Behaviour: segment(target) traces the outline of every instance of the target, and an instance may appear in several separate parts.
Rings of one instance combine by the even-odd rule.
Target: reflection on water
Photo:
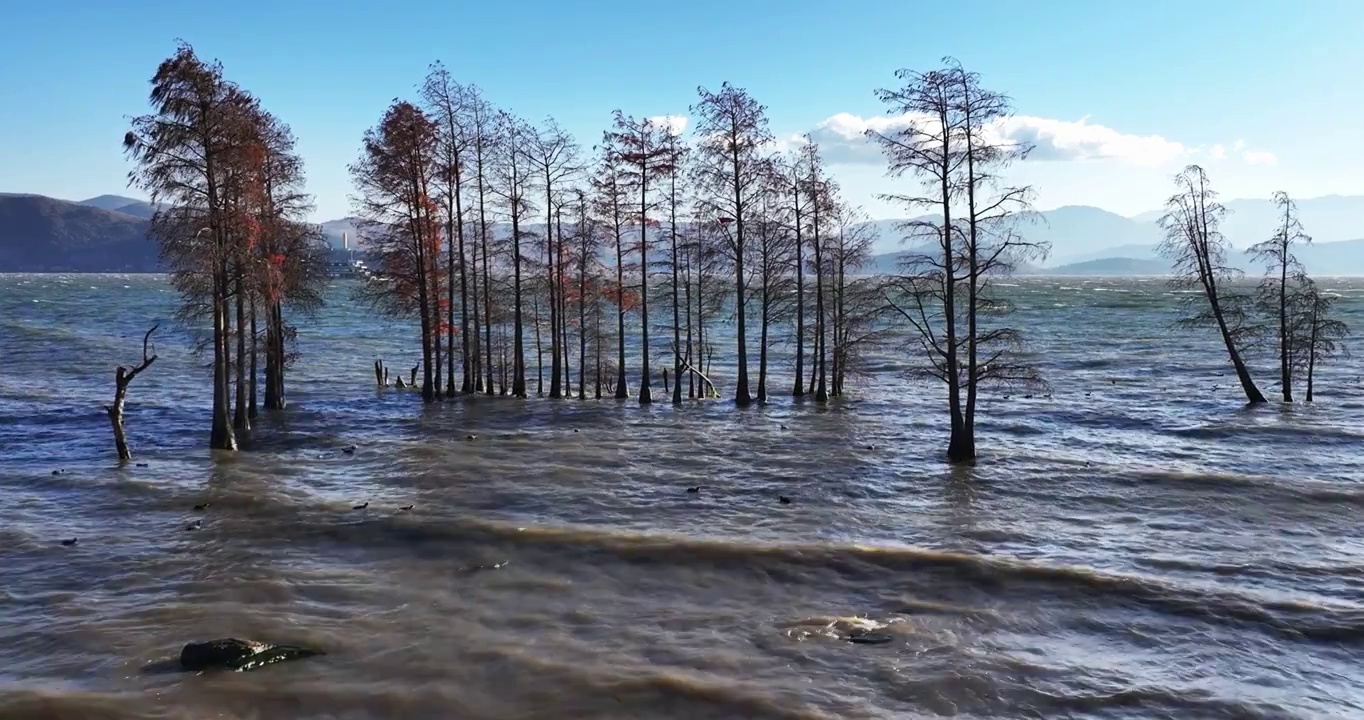
[[[1138,717],[1319,718],[1364,714],[1358,671],[1364,650],[1364,490],[1358,463],[1364,404],[1353,365],[1325,368],[1317,405],[1243,410],[1212,338],[1168,330],[1174,300],[1157,281],[1024,280],[1012,288],[1054,391],[1052,397],[984,399],[980,467],[950,470],[937,461],[944,437],[939,389],[904,384],[897,356],[871,358],[877,370],[826,409],[782,398],[741,412],[721,402],[639,408],[633,402],[473,398],[424,407],[411,393],[375,392],[370,363],[411,355],[410,328],[384,325],[346,305],[344,295],[302,334],[305,363],[291,378],[292,408],[258,422],[259,450],[216,459],[207,454],[203,370],[167,324],[157,362],[131,389],[127,423],[138,465],[116,466],[101,406],[112,392],[112,367],[136,358],[148,323],[169,318],[175,299],[159,278],[136,276],[0,276],[0,485],[6,504],[0,544],[0,717],[164,718],[233,717],[693,718]],[[251,673],[202,676],[146,672],[187,642],[228,635],[320,648],[328,655]],[[1356,326],[1364,326],[1360,288],[1331,280]]]

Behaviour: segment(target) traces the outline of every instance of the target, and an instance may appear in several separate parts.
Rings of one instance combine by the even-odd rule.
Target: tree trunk
[[[795,203],[795,220],[794,224],[796,257],[796,308],[797,312],[796,325],[795,375],[792,393],[793,397],[801,397],[805,395],[803,383],[805,326],[803,247],[801,224],[801,215],[799,201],[799,185],[797,184]]]
[[[825,321],[826,317],[824,285],[825,268],[823,260],[823,242],[821,236],[819,222],[819,198],[815,197],[813,212],[814,231],[813,239],[817,272],[815,332],[814,340],[816,353],[815,362],[817,373],[815,384],[815,398],[817,402],[826,402],[828,398],[827,387],[826,362],[827,358],[825,337],[827,330]]]
[[[562,394],[561,364],[559,323],[560,317],[557,298],[562,289],[557,289],[556,258],[553,231],[553,203],[550,187],[551,182],[547,170],[546,177],[546,258],[547,263],[551,344],[551,364],[550,397],[554,399],[560,398]]]
[[[947,457],[949,463],[956,464],[969,463],[974,461],[976,454],[975,446],[974,425],[963,417],[959,407],[952,411],[952,421]]]
[[[647,234],[647,161],[642,164],[640,169],[641,175],[640,256],[641,262],[640,273],[641,281],[640,290],[641,312],[641,340],[642,358],[641,381],[638,400],[641,405],[652,404],[651,386],[651,366],[649,350],[649,322],[648,299],[649,264]]]
[[[672,401],[675,406],[682,403],[681,387],[682,367],[681,314],[679,304],[679,289],[678,285],[680,281],[678,243],[676,224],[676,182],[674,178],[672,187],[670,228],[671,244],[673,332],[673,353],[674,357],[673,372]]]
[[[621,232],[618,227],[616,231],[617,265],[617,289],[618,339],[618,364],[615,396],[618,400],[628,398],[628,394],[625,365],[625,317],[623,271],[623,253]]]
[[[214,325],[214,380],[212,421],[210,449],[234,451],[238,449],[232,426],[229,407],[226,311],[226,295],[227,277],[224,261],[218,260],[214,275],[213,319]]]
[[[585,371],[587,356],[587,336],[586,313],[587,294],[586,271],[588,259],[585,251],[580,258],[578,307],[579,313],[579,373],[578,380],[580,401],[586,399]],[[578,231],[582,233],[587,231],[582,222]],[[582,237],[581,241],[586,248],[587,239]]]
[[[532,301],[533,321],[534,325],[537,362],[537,396],[543,396],[544,392],[543,371],[543,348],[539,300],[539,296],[533,296]]]
[[[519,227],[520,217],[514,201],[512,215],[514,290],[514,317],[512,371],[512,395],[519,398],[526,397],[524,346],[524,338],[520,232]],[[518,181],[513,177],[513,183]]]
[[[123,412],[124,400],[119,392],[115,402],[107,411],[111,421],[116,451],[120,460],[125,461],[130,460],[132,456],[127,444],[123,419]],[[123,368],[119,367],[120,382]]]
[[[757,401],[765,402],[767,397],[768,342],[769,332],[770,305],[769,282],[766,257],[764,258],[763,283],[761,301],[760,334],[760,349],[759,378],[757,392]]]
[[[485,188],[480,160],[479,193],[479,209],[481,232],[481,250],[483,266],[483,277],[486,359],[486,395],[495,395],[494,382],[494,363],[492,338],[493,308],[491,300],[491,274],[490,270],[488,228],[485,209]]]
[[[456,192],[456,214],[460,219],[456,226],[459,260],[460,285],[461,339],[461,358],[462,366],[461,392],[466,395],[473,392],[473,363],[471,357],[470,332],[471,332],[469,307],[470,303],[469,286],[469,264],[466,253],[461,202]],[[453,388],[453,372],[451,372],[451,384]]]
[[[1229,356],[1241,385],[1249,403],[1255,404],[1268,402],[1256,385],[1234,341],[1218,303],[1213,301],[1213,310]]]
[[[258,342],[257,303],[253,301],[250,307],[250,342],[249,355],[250,359],[248,393],[248,419],[254,419],[258,416],[257,403],[258,351]]]
[[[276,371],[275,386],[277,403],[274,408],[282,410],[286,407],[287,401],[286,382],[285,384],[287,355],[286,348],[286,340],[282,310],[282,303],[276,302],[274,308],[277,342],[275,350],[277,354],[275,367]]]
[[[1281,278],[1279,293],[1279,322],[1281,374],[1281,379],[1283,402],[1292,403],[1292,386],[1291,367],[1288,356],[1289,352],[1287,305],[1287,288],[1288,252],[1287,241],[1289,230],[1287,226],[1284,231],[1285,235],[1284,245],[1282,249]]]
[[[236,271],[236,296],[235,300],[236,322],[235,406],[233,425],[235,430],[250,431],[247,397],[247,374],[246,335],[245,289],[243,279],[244,271],[239,262]]]

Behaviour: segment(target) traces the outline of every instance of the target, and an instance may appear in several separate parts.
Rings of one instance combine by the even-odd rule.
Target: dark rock
[[[277,645],[228,638],[188,644],[181,650],[180,663],[184,669],[193,671],[216,670],[246,671],[283,661],[322,655],[321,651],[295,646]]]
[[[688,487],[686,490],[687,493],[692,494],[698,494],[704,486],[695,486],[693,487]]]
[[[398,509],[401,511],[411,511],[414,507],[414,505],[410,504],[408,505],[402,506]]]
[[[202,529],[202,520],[195,520],[188,525],[185,529],[187,531],[196,531]]]
[[[847,641],[856,644],[886,644],[894,641],[894,636],[890,634],[876,632],[864,631],[851,634],[847,637]]]
[[[358,505],[353,506],[352,510],[363,510],[367,508],[369,504],[367,500],[365,503]]]
[[[51,474],[54,476],[64,475],[66,471],[62,469],[56,469],[58,470],[53,470]]]
[[[138,462],[140,463],[135,463],[135,466],[141,468],[145,468],[149,466],[148,463],[142,462]]]
[[[194,511],[205,511],[210,505],[209,501],[202,503],[196,504],[193,508]]]
[[[351,445],[342,449],[343,454],[354,454],[357,449],[355,445]]]
[[[466,440],[472,441],[477,439],[477,435],[471,434],[470,434],[466,436]]]
[[[72,538],[68,539],[61,540],[61,544],[64,546],[75,546],[78,542],[78,538]]]
[[[788,497],[783,495],[779,495],[779,504],[791,504],[792,500]]]

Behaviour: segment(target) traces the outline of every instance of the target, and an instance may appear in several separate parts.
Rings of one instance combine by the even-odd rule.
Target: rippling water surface
[[[1011,290],[1055,392],[1049,397],[987,397],[982,408],[979,467],[952,471],[938,461],[945,439],[941,389],[906,384],[897,356],[876,357],[845,399],[822,408],[781,399],[742,412],[721,401],[640,409],[634,402],[469,398],[424,407],[411,393],[375,392],[370,364],[411,365],[411,328],[378,322],[334,288],[332,304],[301,332],[302,365],[290,375],[291,408],[257,422],[258,449],[215,460],[206,450],[206,375],[169,319],[176,298],[159,276],[4,275],[0,290],[0,717],[147,718],[1021,718],[1364,718],[1364,393],[1357,359],[1324,369],[1314,406],[1244,408],[1213,335],[1170,331],[1176,299],[1159,280],[1020,280]],[[189,641],[226,635],[320,647],[328,655],[250,673],[190,676],[145,671]],[[160,360],[131,387],[127,424],[137,464],[117,465],[102,407],[111,397],[114,365],[138,360],[142,332],[157,319]],[[1349,322],[1364,329],[1364,282],[1328,279]],[[863,628],[891,634],[892,643],[860,646],[846,639]],[[1259,361],[1261,384],[1270,395],[1273,362]],[[776,366],[774,388],[790,387],[786,360]]]

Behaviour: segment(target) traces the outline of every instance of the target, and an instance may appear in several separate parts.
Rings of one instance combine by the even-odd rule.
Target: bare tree
[[[1159,251],[1174,262],[1175,275],[1171,286],[1183,290],[1198,289],[1202,295],[1189,295],[1185,306],[1193,313],[1179,321],[1184,327],[1203,327],[1211,324],[1217,327],[1246,397],[1250,403],[1265,403],[1266,399],[1256,385],[1242,356],[1242,348],[1260,332],[1250,321],[1251,297],[1234,289],[1233,284],[1243,273],[1226,263],[1229,244],[1220,231],[1220,223],[1228,211],[1218,200],[1202,167],[1190,165],[1174,178],[1177,190],[1166,202],[1166,210],[1159,223],[1166,234]]]
[[[673,376],[672,401],[675,406],[682,403],[682,381],[684,349],[682,342],[682,312],[680,308],[681,296],[680,284],[684,279],[682,267],[685,253],[685,240],[679,226],[679,212],[682,202],[682,190],[679,186],[679,177],[688,154],[688,150],[681,140],[678,133],[668,127],[667,140],[668,151],[673,161],[674,169],[668,176],[667,203],[671,255],[670,259],[673,326]],[[690,343],[690,322],[686,330]],[[688,299],[687,314],[690,317],[690,304]],[[686,281],[690,283],[688,266]],[[690,287],[686,291],[689,298]]]
[[[764,403],[767,399],[771,326],[782,317],[790,281],[789,270],[795,253],[794,238],[788,214],[789,208],[783,196],[781,171],[774,158],[769,162],[767,175],[754,204],[754,227],[756,234],[754,249],[757,254],[757,289],[760,322],[759,343],[759,371],[757,400]]]
[[[698,117],[696,154],[692,168],[702,221],[722,221],[733,226],[732,232],[724,233],[733,263],[735,290],[737,375],[734,400],[740,406],[753,402],[749,386],[745,314],[746,284],[745,254],[747,242],[746,227],[754,200],[765,178],[765,153],[772,143],[765,108],[743,90],[724,83],[718,93],[699,88],[699,101],[691,109]]]
[[[872,239],[871,229],[863,212],[841,202],[835,210],[836,232],[831,245],[831,291],[833,302],[833,362],[830,395],[835,397],[843,395],[846,378],[860,348],[880,338],[882,333],[880,294],[875,282],[850,280],[849,273],[855,272],[869,262]]]
[[[1257,290],[1256,304],[1262,312],[1275,318],[1277,323],[1282,395],[1284,402],[1292,402],[1292,379],[1293,371],[1290,312],[1290,298],[1296,285],[1301,285],[1306,278],[1306,271],[1293,253],[1294,245],[1311,243],[1311,238],[1305,233],[1298,216],[1296,205],[1284,191],[1274,193],[1274,201],[1280,212],[1280,224],[1271,238],[1251,247],[1247,251],[1253,259],[1266,265],[1266,273]]]
[[[803,229],[808,207],[805,201],[803,166],[804,148],[793,153],[783,167],[787,175],[786,183],[791,200],[791,222],[794,235],[794,261],[796,297],[795,342],[795,366],[792,396],[798,398],[806,394],[803,378],[806,328],[805,321],[805,266]]]
[[[503,200],[506,212],[511,224],[510,252],[513,275],[513,334],[511,395],[522,398],[526,397],[524,345],[524,303],[522,281],[522,254],[523,222],[530,212],[529,185],[532,178],[533,165],[527,153],[535,133],[521,120],[504,110],[498,113],[497,133],[500,138],[496,179],[491,188],[492,192]]]
[[[565,320],[561,316],[564,273],[561,264],[564,256],[562,233],[556,246],[554,237],[555,223],[560,207],[556,200],[556,189],[581,169],[578,162],[578,148],[571,137],[549,118],[543,128],[528,139],[527,152],[545,198],[545,242],[548,285],[547,289],[550,320],[551,364],[550,398],[559,398],[563,395],[562,378],[565,372],[559,325]]]
[[[455,395],[455,337],[457,329],[461,339],[462,392],[467,395],[473,391],[469,308],[470,304],[468,262],[465,245],[465,227],[463,199],[469,135],[465,128],[471,95],[469,90],[455,81],[442,63],[436,62],[431,67],[421,90],[429,114],[438,129],[436,156],[438,193],[443,205],[445,223],[447,295],[446,301],[447,351],[446,396]],[[458,272],[460,321],[456,326],[455,315],[455,279]]]
[[[147,369],[158,358],[148,343],[151,336],[160,325],[156,324],[145,333],[143,342],[142,361],[137,365],[132,367],[118,366],[115,378],[116,385],[113,403],[105,408],[111,421],[116,449],[120,460],[124,461],[132,459],[126,439],[123,417],[127,389],[135,377]]]
[[[891,308],[916,331],[927,363],[917,373],[946,383],[951,429],[946,459],[953,463],[974,462],[976,401],[980,387],[1040,384],[1040,377],[1025,359],[1020,331],[1007,326],[987,327],[982,314],[998,319],[1010,306],[990,293],[990,278],[1009,274],[1017,263],[1046,252],[1046,247],[1025,241],[1014,231],[1017,215],[1028,211],[1029,188],[1002,187],[997,170],[1026,155],[1030,146],[996,140],[991,130],[1011,112],[1008,97],[982,89],[977,76],[948,58],[943,68],[926,72],[897,71],[902,87],[876,93],[894,114],[909,118],[903,130],[867,133],[883,147],[892,177],[911,174],[924,181],[931,195],[886,195],[911,209],[936,209],[940,216],[906,222],[911,242],[921,243],[902,259],[907,272],[882,291]]]
[[[649,253],[649,228],[660,223],[650,219],[651,212],[659,204],[652,191],[657,190],[661,183],[676,172],[677,159],[674,155],[675,143],[670,141],[671,134],[668,128],[649,119],[637,119],[618,110],[614,113],[614,128],[606,134],[606,147],[618,160],[623,170],[621,181],[637,195],[637,216],[633,218],[639,229],[641,333],[642,361],[639,404],[652,403],[649,340],[648,286],[650,270]]]
[[[626,267],[625,256],[626,220],[629,188],[625,185],[623,171],[618,155],[610,149],[609,132],[606,137],[606,146],[596,174],[591,180],[594,196],[594,205],[601,223],[607,230],[614,242],[616,261],[616,281],[613,289],[617,314],[617,343],[616,380],[613,385],[616,399],[628,398],[625,358],[625,316],[630,303],[627,299],[627,289],[624,278]]]
[[[1303,370],[1306,374],[1305,402],[1313,402],[1315,368],[1323,362],[1346,352],[1342,342],[1349,334],[1348,325],[1331,317],[1334,304],[1340,296],[1322,293],[1313,281],[1304,275],[1296,278],[1288,300],[1290,329],[1287,335],[1290,362],[1293,368]]]

